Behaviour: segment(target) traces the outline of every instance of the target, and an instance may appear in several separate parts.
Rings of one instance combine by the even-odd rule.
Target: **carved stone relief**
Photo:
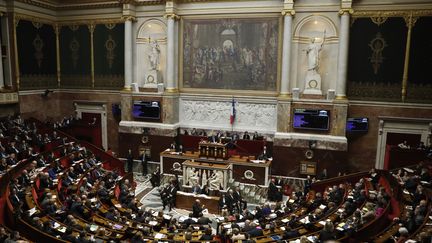
[[[215,101],[193,100],[182,100],[181,103],[181,118],[180,116],[182,126],[205,126],[217,128],[226,128],[230,127],[230,119],[231,101]],[[234,127],[238,129],[249,129],[269,131],[276,131],[276,104],[242,103],[241,101],[236,103],[236,116],[234,124]]]

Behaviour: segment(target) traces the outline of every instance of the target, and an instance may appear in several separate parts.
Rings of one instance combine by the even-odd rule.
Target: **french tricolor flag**
[[[230,116],[230,124],[233,125],[235,120],[236,115],[235,102],[234,98],[232,98],[232,104]]]

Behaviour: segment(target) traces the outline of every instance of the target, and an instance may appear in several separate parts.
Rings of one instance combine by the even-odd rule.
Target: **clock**
[[[309,81],[308,84],[310,88],[317,88],[318,84],[318,82],[314,79],[313,79]]]

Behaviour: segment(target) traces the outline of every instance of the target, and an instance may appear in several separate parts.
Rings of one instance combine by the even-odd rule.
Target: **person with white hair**
[[[402,243],[406,242],[409,238],[409,234],[408,229],[404,227],[400,227],[398,231],[400,236],[396,239],[395,240],[396,243]]]

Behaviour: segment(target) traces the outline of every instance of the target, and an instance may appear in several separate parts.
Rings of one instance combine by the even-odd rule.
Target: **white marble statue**
[[[188,179],[189,185],[193,185],[198,184],[199,180],[199,172],[195,171],[195,168],[189,167],[187,170],[188,175]]]
[[[323,34],[322,42],[320,43],[318,43],[316,42],[317,38],[311,38],[311,42],[305,50],[307,55],[308,61],[308,71],[313,71],[317,72],[319,68],[319,55],[323,45],[325,41],[325,35],[326,31],[324,31]]]
[[[156,40],[154,40],[150,42],[151,50],[150,54],[148,56],[150,64],[150,70],[158,70],[160,62],[160,47]]]
[[[215,190],[219,190],[222,185],[223,187],[223,172],[221,171],[214,171],[212,175],[209,179],[209,185],[210,189]]]

